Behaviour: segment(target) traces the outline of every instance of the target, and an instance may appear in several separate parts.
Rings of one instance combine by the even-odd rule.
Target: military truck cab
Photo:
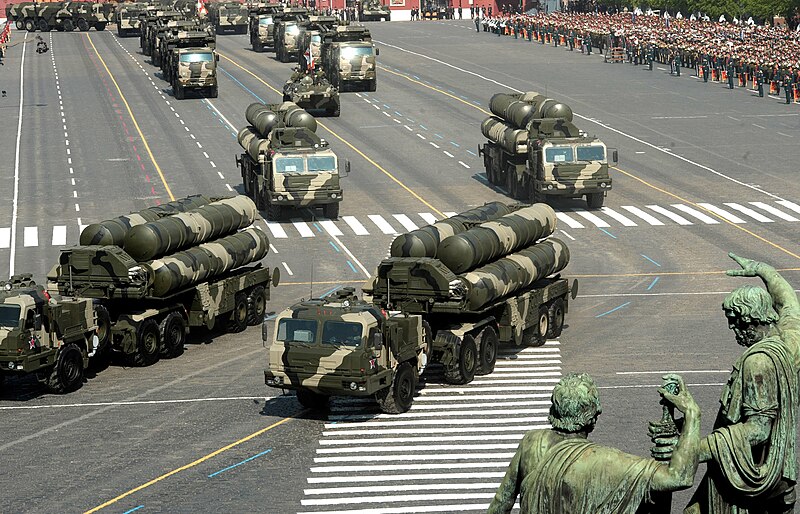
[[[276,58],[281,62],[291,62],[293,58],[297,58],[298,46],[297,38],[300,32],[300,21],[296,19],[281,19],[275,25],[275,46]]]
[[[199,48],[183,48],[176,50],[175,61],[177,65],[177,70],[173,70],[174,75],[172,81],[174,94],[176,99],[184,99],[187,90],[206,91],[208,96],[212,98],[218,98],[217,64],[219,57],[215,50],[207,47]]]
[[[272,329],[266,321],[261,334],[269,344],[269,362],[265,374],[265,385],[277,388],[295,390],[300,403],[309,408],[325,408],[330,396],[374,396],[383,412],[398,413],[407,411],[411,405],[419,376],[424,370],[429,360],[430,336],[421,317],[383,311],[357,297],[353,288],[347,287],[321,298],[300,302],[279,314]]]
[[[373,45],[369,31],[363,27],[351,26],[338,26],[333,31],[323,34],[322,53],[323,68],[328,75],[328,80],[341,91],[350,90],[375,92],[377,87],[376,58],[380,51]]]

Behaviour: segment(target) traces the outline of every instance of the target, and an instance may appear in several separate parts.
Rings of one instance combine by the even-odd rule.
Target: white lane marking
[[[731,222],[737,224],[743,224],[747,222],[732,213],[726,210],[708,203],[698,203],[698,205],[706,209]]]
[[[418,229],[419,227],[415,224],[413,222],[407,215],[403,214],[393,214],[393,216],[408,232],[413,231]]]
[[[775,221],[754,210],[739,204],[735,203],[723,203],[727,206],[746,215],[751,217],[760,222],[770,223]]]
[[[446,151],[443,151],[444,154],[451,158],[455,157],[449,152],[445,150]]]
[[[353,216],[343,216],[342,219],[353,231],[357,235],[369,235],[369,233],[363,225]]]
[[[23,247],[35,247],[39,245],[38,238],[38,227],[34,226],[26,226],[23,230]]]
[[[330,234],[334,236],[340,236],[344,234],[341,231],[335,224],[332,220],[328,219],[319,220],[319,224]]]
[[[10,227],[0,227],[0,249],[6,249],[10,247],[11,231]]]
[[[431,225],[437,222],[438,221],[436,217],[431,213],[430,213],[424,212],[426,213],[418,213],[418,214],[427,224]]]
[[[442,451],[465,450],[471,449],[480,450],[509,450],[517,448],[518,444],[499,443],[490,443],[488,444],[461,444],[439,445],[404,445],[382,446],[352,447],[328,448],[320,448],[315,451],[319,455],[326,455],[347,454],[377,452],[397,452],[426,451]],[[549,409],[538,409],[546,413]]]
[[[314,233],[306,223],[306,222],[296,218],[289,219],[290,220],[301,236],[305,238],[314,237]]]
[[[427,138],[421,134],[419,133],[415,134],[421,139],[426,140]]]
[[[576,239],[568,233],[561,229],[558,230],[566,237],[573,241],[577,240]]]
[[[464,167],[464,168],[469,169],[471,167],[462,161],[458,161],[458,163]]]
[[[660,206],[654,205],[646,205],[646,207],[670,219],[679,225],[693,225],[693,223],[685,218],[671,211]]]
[[[611,227],[608,223],[592,213],[584,210],[576,209],[572,209],[572,212],[582,217],[596,226],[600,228]]]
[[[493,472],[451,473],[402,474],[404,475],[380,475],[356,477],[352,476],[308,477],[308,483],[312,484],[333,483],[372,482],[387,482],[386,486],[391,482],[425,480],[438,480],[469,479],[502,478],[506,472],[503,471],[497,471]],[[316,490],[314,489],[307,489],[305,494],[316,494],[307,492]]]
[[[343,487],[312,489],[305,489],[304,494],[309,496],[318,495],[364,493],[378,493],[392,491],[417,491],[432,490],[436,491],[449,490],[471,490],[488,489],[495,490],[499,485],[499,481],[484,483],[477,482],[463,483],[451,483],[401,484],[392,484],[388,482],[385,484],[374,486],[363,486]]]
[[[401,418],[388,419],[384,421],[352,422],[344,423],[326,423],[323,428],[327,429],[336,428],[342,430],[342,435],[346,435],[348,429],[367,429],[381,427],[388,427],[415,426],[418,430],[420,426],[453,425],[470,426],[485,425],[493,426],[509,422],[508,416],[494,418],[439,420],[408,420]],[[508,392],[508,387],[478,388],[457,388],[460,390],[474,392],[489,390],[495,392]],[[513,417],[514,422],[533,422],[542,423],[547,421],[547,417]],[[533,390],[552,391],[553,385],[548,386],[531,386],[514,388],[518,391]],[[407,456],[412,459],[418,456]]]
[[[444,211],[443,214],[449,218],[449,217],[453,217],[457,215],[458,213],[451,211]]]
[[[16,239],[19,195],[19,177],[20,147],[23,117],[24,89],[24,67],[27,39],[27,32],[24,36],[21,54],[20,69],[20,79],[19,90],[20,98],[19,102],[17,134],[15,148],[15,162],[12,207],[12,215],[10,231],[10,238],[9,276],[13,276],[15,272]]]
[[[346,466],[342,465],[318,467],[310,467],[311,473],[357,473],[364,472],[377,478],[374,472],[379,471],[419,470],[419,464],[394,464],[378,465],[374,464],[368,465],[354,465]],[[466,469],[490,468],[491,469],[504,470],[508,467],[508,462],[496,461],[487,461],[485,462],[469,462],[459,463],[459,468]],[[453,467],[452,463],[429,463],[425,465],[425,469],[444,469],[452,471]],[[549,425],[529,425],[527,426],[515,426],[513,430],[524,431],[539,428],[549,428]]]
[[[53,226],[52,237],[52,246],[65,246],[67,237],[67,227],[64,225]]]
[[[770,205],[766,204],[762,202],[748,202],[752,205],[766,211],[775,216],[786,221],[794,222],[799,220],[798,219]]]
[[[413,129],[407,125],[403,125],[405,126],[403,127],[409,131],[412,131],[413,133]]]
[[[348,510],[324,510],[325,514],[413,514],[451,512],[480,511],[486,511],[490,504],[486,502],[474,504],[455,504],[433,505],[413,506],[405,505],[401,507],[389,507]],[[471,499],[482,500],[487,500],[491,499],[494,493],[490,493],[480,496],[462,494],[449,496],[456,496],[453,498],[447,497],[446,499],[459,500],[467,500]],[[392,501],[397,502],[399,501],[406,502],[410,499],[406,496],[390,496],[382,498],[378,501],[385,502]],[[412,500],[416,501],[423,500],[430,501],[430,498],[423,498],[423,495],[415,495]],[[308,512],[298,512],[298,514],[312,514],[312,510]],[[437,495],[433,495],[440,499],[445,499]]]
[[[368,215],[369,219],[385,234],[397,235],[398,233],[382,216],[378,215]]]
[[[284,229],[280,224],[272,222],[265,222],[266,225],[270,232],[272,233],[273,237],[281,239],[288,238],[288,236]]]
[[[797,204],[793,202],[785,200],[780,200],[782,201],[775,202],[777,203],[799,214],[800,214],[800,205]]]
[[[428,143],[435,148],[439,149],[440,147],[436,143],[431,141],[431,142]]]
[[[282,262],[282,264],[287,272],[290,276],[293,276],[294,274],[286,262]]]
[[[672,204],[672,207],[692,216],[696,218],[704,223],[709,224],[718,224],[719,221],[689,206],[682,204]]]
[[[229,185],[231,184],[226,184],[227,189],[232,192],[235,190]]]
[[[638,226],[635,222],[631,220],[622,214],[608,207],[603,207],[599,210],[605,214],[619,222],[624,226],[629,227],[633,227]]]
[[[561,212],[557,212],[556,215],[559,220],[567,224],[571,228],[580,229],[585,228],[581,223],[575,220],[566,214]]]
[[[269,246],[270,248],[270,249],[273,253],[277,254],[279,253],[277,249],[276,249],[272,243],[271,242]]]
[[[664,225],[664,223],[651,215],[636,207],[632,206],[621,206],[621,208],[626,210],[631,213],[640,218],[651,225],[658,226]]]

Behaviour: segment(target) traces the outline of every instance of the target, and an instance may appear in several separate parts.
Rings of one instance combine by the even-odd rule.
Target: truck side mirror
[[[350,162],[351,161],[347,160],[345,162],[345,175],[349,175],[351,171],[351,167]]]
[[[372,335],[372,339],[371,344],[373,349],[378,351],[382,349],[383,345],[382,342],[381,333],[377,332]]]
[[[375,50],[375,55],[378,56],[380,55],[380,51],[379,48],[376,47]]]
[[[219,62],[219,58],[220,58],[219,54],[216,54],[215,57],[216,62]]]
[[[618,162],[618,151],[617,149],[613,149],[612,154],[612,160],[613,164],[617,164]]]
[[[34,317],[34,330],[38,331],[42,329],[42,319],[41,314],[35,314]]]

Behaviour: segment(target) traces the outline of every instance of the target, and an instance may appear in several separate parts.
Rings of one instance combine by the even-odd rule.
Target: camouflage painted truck
[[[167,51],[167,40],[176,41],[179,33],[186,33],[194,31],[201,31],[201,24],[198,18],[190,19],[173,19],[167,20],[157,26],[155,30],[151,32],[151,63],[156,66],[163,69],[165,58]],[[215,35],[213,40],[215,42]]]
[[[321,70],[317,71],[308,70],[303,71],[297,68],[288,81],[283,86],[283,100],[292,102],[307,111],[323,111],[329,116],[339,117],[340,113],[340,101],[338,89],[331,85]]]
[[[321,68],[321,55],[322,33],[332,30],[341,23],[337,17],[332,16],[314,15],[309,15],[307,22],[301,24],[299,30],[297,37],[298,55],[298,61],[301,69]]]
[[[209,20],[214,27],[216,33],[220,34],[228,32],[236,34],[243,34],[247,33],[248,27],[248,11],[244,5],[237,1],[227,1],[223,2],[210,2],[206,4],[208,11]]]
[[[274,22],[276,17],[282,16],[283,7],[278,3],[260,3],[249,8],[249,33],[252,49],[257,52],[262,52],[265,47],[274,47]]]
[[[490,374],[494,368],[500,343],[537,346],[561,334],[570,298],[577,294],[577,285],[570,286],[559,274],[569,263],[569,251],[563,241],[550,237],[556,226],[555,211],[544,203],[525,207],[494,202],[397,237],[391,247],[391,256],[380,263],[375,274],[364,287],[364,299],[358,299],[352,289],[297,304],[262,325],[262,336],[269,344],[269,360],[264,379],[268,386],[297,391],[299,401],[307,407],[324,408],[330,396],[374,396],[383,412],[398,413],[410,409],[419,376],[431,362],[442,366],[447,383],[460,384],[471,382],[476,374]]]
[[[217,98],[218,94],[217,65],[219,57],[216,51],[216,36],[211,31],[174,29],[166,33],[161,42],[162,68],[162,75],[172,86],[174,97],[179,100],[184,99],[187,91],[194,91],[205,92],[210,98]]]
[[[140,15],[144,13],[148,4],[140,2],[124,2],[117,5],[115,17],[117,26],[117,32],[119,37],[126,37],[135,35],[139,35],[141,31],[140,26],[141,24]]]
[[[490,110],[494,115],[482,121],[481,130],[488,141],[478,147],[479,155],[483,155],[487,179],[491,183],[506,189],[511,197],[528,202],[544,202],[554,198],[585,198],[590,208],[602,208],[605,197],[612,187],[612,181],[609,175],[609,150],[612,164],[617,163],[617,151],[608,149],[599,138],[585,134],[572,123],[573,113],[569,106],[535,92],[517,94],[495,94],[490,101]]]
[[[261,322],[270,296],[270,285],[277,285],[280,273],[259,263],[269,252],[269,241],[263,231],[251,226],[258,213],[250,198],[242,196],[212,200],[199,195],[88,226],[82,232],[79,246],[62,250],[58,263],[48,275],[48,289],[65,297],[94,299],[96,306],[100,350],[122,353],[132,364],[145,366],[155,363],[161,356],[174,357],[183,353],[187,330],[202,327],[209,330],[221,326],[234,333]]]
[[[298,36],[300,32],[300,25],[306,23],[308,18],[308,10],[301,8],[286,8],[282,16],[274,18],[274,39],[275,57],[281,62],[290,62],[297,59],[298,51]]]
[[[96,325],[92,299],[63,299],[48,294],[43,287],[36,284],[30,274],[12,276],[9,281],[0,282],[0,386],[7,376],[35,374],[38,380],[55,393],[66,393],[80,388],[83,382],[85,368],[98,349],[99,341],[95,333]]]
[[[110,5],[91,2],[43,2],[39,3],[25,2],[11,9],[12,16],[18,28],[23,28],[30,32],[38,30],[45,32],[55,30],[71,32],[77,28],[82,31],[87,31],[94,26],[98,31],[103,30],[113,17]]]
[[[247,195],[254,199],[259,209],[266,210],[269,220],[280,220],[285,210],[291,208],[322,208],[325,218],[337,219],[342,196],[339,159],[326,142],[315,133],[317,124],[312,116],[292,102],[277,104],[252,103],[246,110],[246,120],[250,125],[239,131],[237,140],[245,152],[236,157],[236,162],[241,171],[244,188]],[[345,160],[344,168],[345,174],[349,174],[350,164]]]
[[[361,5],[361,10],[359,18],[360,21],[391,21],[391,11],[388,5],[383,4],[380,0],[364,0]]]
[[[140,46],[144,55],[151,56],[157,47],[158,41],[156,34],[159,29],[168,25],[171,20],[181,20],[185,18],[180,12],[173,10],[152,10],[148,9],[146,18],[141,23]]]
[[[343,25],[323,34],[321,51],[322,59],[322,67],[325,71],[329,81],[342,92],[351,90],[376,92],[377,83],[376,66],[376,60],[379,50],[374,47],[369,30],[363,26],[349,25]]]

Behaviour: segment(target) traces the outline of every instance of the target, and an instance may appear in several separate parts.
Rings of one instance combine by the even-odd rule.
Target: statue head
[[[584,432],[588,433],[592,431],[598,416],[602,411],[599,399],[599,392],[591,376],[585,373],[571,373],[561,379],[554,388],[551,397],[551,405],[548,420],[555,430],[569,433]]]
[[[762,288],[751,285],[743,285],[733,291],[724,299],[722,307],[728,320],[729,328],[734,331],[737,343],[748,348],[765,337],[771,325],[778,320],[778,316],[773,307],[772,300],[770,294]]]

